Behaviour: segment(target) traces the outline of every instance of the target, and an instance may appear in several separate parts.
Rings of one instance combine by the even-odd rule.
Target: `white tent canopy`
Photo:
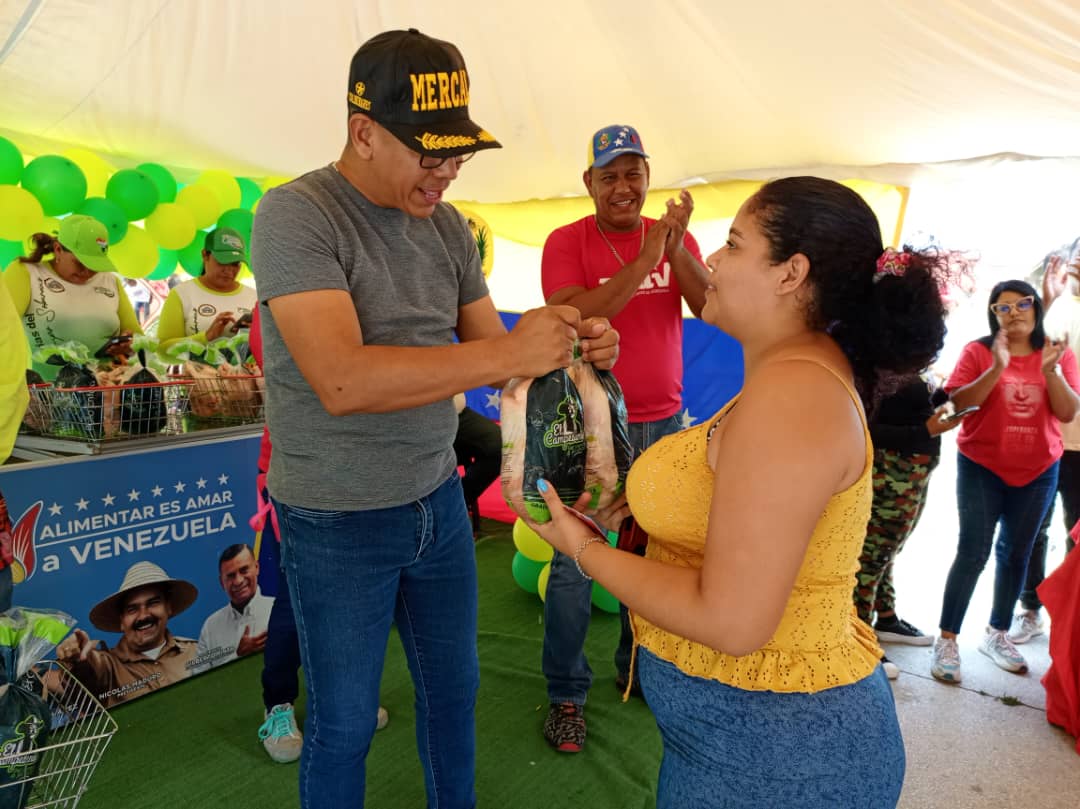
[[[0,3],[0,132],[35,154],[75,145],[96,151],[119,167],[149,160],[179,169],[220,168],[241,176],[294,175],[335,158],[344,140],[346,71],[349,59],[360,42],[384,29],[414,26],[459,45],[471,71],[473,116],[506,147],[483,155],[464,170],[453,191],[456,198],[502,202],[579,193],[587,137],[601,125],[622,121],[637,126],[652,157],[654,187],[801,166],[870,166],[883,163],[920,164],[1007,152],[1040,157],[1080,156],[1080,8],[1074,0],[765,0],[754,3],[681,0],[653,4],[629,0],[450,3],[356,0],[5,0]]]

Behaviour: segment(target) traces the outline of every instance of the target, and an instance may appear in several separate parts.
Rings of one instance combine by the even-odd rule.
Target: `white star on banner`
[[[152,493],[154,497],[158,497],[162,494],[163,490],[160,485],[157,485],[151,489]]]
[[[221,485],[227,484],[229,479],[227,475],[221,474],[218,479],[218,483]]]
[[[133,489],[128,493],[129,501],[130,502],[138,501],[141,493],[138,491]]]
[[[616,146],[620,146],[624,144],[624,140],[621,136],[614,141],[614,142]]]
[[[82,511],[86,510],[90,502],[84,498],[80,498],[80,500],[76,501],[77,510]]]
[[[109,493],[101,499],[104,505],[109,506],[113,505],[114,500],[115,500],[114,496]]]
[[[486,407],[498,410],[501,408],[501,394],[497,391],[495,392],[486,394]]]
[[[688,408],[683,411],[680,417],[683,429],[689,428],[697,419],[690,415]]]
[[[58,516],[62,511],[62,506],[61,506],[54,502],[49,508],[49,511],[52,516]]]
[[[207,481],[203,478],[199,478],[196,482],[198,489],[205,489]]]
[[[181,493],[185,490],[186,486],[183,482],[177,482],[174,487],[174,488],[177,493]]]

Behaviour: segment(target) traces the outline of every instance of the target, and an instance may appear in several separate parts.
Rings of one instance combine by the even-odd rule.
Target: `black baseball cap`
[[[501,146],[492,135],[470,119],[468,109],[470,84],[462,53],[451,43],[434,39],[411,27],[407,30],[388,31],[371,38],[357,50],[351,61],[347,94],[349,113],[365,113],[411,149],[421,154],[444,158]]]

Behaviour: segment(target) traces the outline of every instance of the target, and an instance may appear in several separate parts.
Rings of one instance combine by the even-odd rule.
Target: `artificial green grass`
[[[477,793],[479,806],[524,809],[647,809],[653,805],[661,742],[650,712],[640,699],[623,703],[614,686],[612,656],[619,634],[619,617],[594,609],[586,649],[595,678],[586,709],[589,736],[582,754],[554,752],[543,739],[542,728],[548,705],[540,663],[543,632],[543,606],[537,596],[523,592],[514,582],[509,569],[514,550],[508,525],[484,520],[484,536],[476,546],[480,582],[479,647],[481,682],[477,710]],[[260,657],[239,660],[193,680],[147,696],[111,712],[120,726],[80,805],[84,809],[218,809],[273,809],[298,806],[297,764],[279,765],[268,759],[256,735],[262,719]],[[366,807],[424,807],[426,797],[415,743],[412,683],[396,633],[390,638],[380,700],[390,713],[390,725],[376,734],[367,761]],[[296,707],[302,720],[303,697]]]

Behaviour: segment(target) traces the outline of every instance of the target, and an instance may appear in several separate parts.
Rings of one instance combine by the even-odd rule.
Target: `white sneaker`
[[[277,705],[267,712],[265,720],[259,730],[259,736],[265,749],[273,761],[280,763],[289,763],[297,760],[301,754],[303,738],[296,723],[292,704],[285,703]]]
[[[1038,612],[1026,610],[1015,615],[1008,636],[1009,640],[1016,644],[1023,644],[1035,637],[1044,634],[1044,624]]]
[[[934,678],[945,683],[961,683],[961,663],[956,639],[940,637],[935,642],[932,652],[932,660],[931,673]]]
[[[986,633],[979,647],[979,651],[991,658],[995,664],[1004,670],[1016,673],[1026,673],[1028,669],[1026,661],[1009,638],[1005,630],[998,630],[988,627]]]
[[[899,666],[886,657],[882,657],[881,662],[882,667],[886,675],[889,680],[895,680],[898,678],[900,671]]]
[[[380,706],[378,709],[376,730],[381,730],[387,726],[389,719],[388,712],[384,707]]]

